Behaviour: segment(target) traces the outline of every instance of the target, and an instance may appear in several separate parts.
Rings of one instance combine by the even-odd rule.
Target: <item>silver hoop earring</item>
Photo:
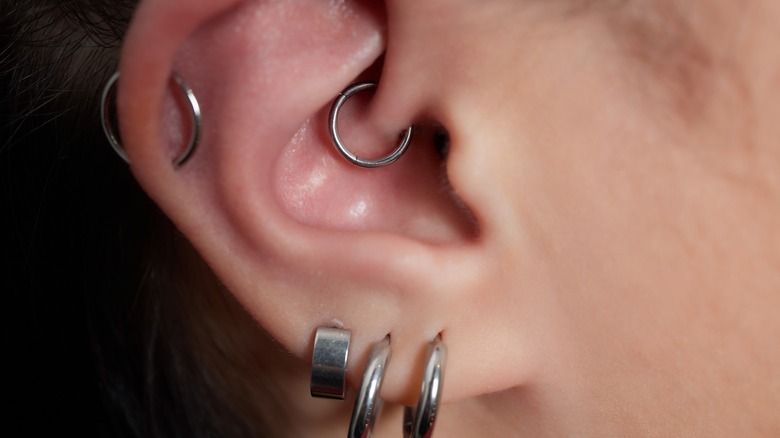
[[[321,327],[316,330],[312,356],[310,391],[312,397],[326,398],[343,400],[345,395],[347,362],[351,335],[351,331],[327,327]]]
[[[419,400],[416,409],[409,407],[404,408],[404,436],[410,438],[430,438],[432,435],[441,397],[443,373],[443,368],[446,361],[446,348],[439,335],[429,346]]]
[[[172,161],[176,168],[183,166],[190,159],[198,145],[199,141],[201,125],[201,113],[199,104],[195,96],[193,91],[178,74],[173,73],[171,78],[181,89],[187,98],[190,108],[193,121],[191,130],[189,143],[185,151],[178,157]],[[125,162],[129,163],[128,157],[116,135],[111,125],[111,118],[110,107],[108,103],[109,98],[113,96],[114,92],[114,87],[119,78],[120,74],[117,70],[109,79],[103,89],[100,106],[102,128],[110,144],[114,150]]]
[[[338,128],[337,124],[339,112],[344,103],[352,96],[361,91],[377,87],[377,82],[363,82],[352,85],[340,93],[332,105],[329,117],[329,129],[331,138],[334,145],[342,156],[350,162],[358,166],[368,168],[374,168],[388,165],[394,162],[405,152],[409,145],[412,135],[412,127],[407,128],[403,133],[399,145],[391,153],[378,159],[370,159],[362,158],[353,153],[344,145],[338,132]]]
[[[390,340],[389,336],[375,344],[372,350],[362,378],[351,419],[348,438],[369,438],[373,436],[372,432],[375,420],[381,407],[381,402],[379,395],[384,374],[391,355]]]

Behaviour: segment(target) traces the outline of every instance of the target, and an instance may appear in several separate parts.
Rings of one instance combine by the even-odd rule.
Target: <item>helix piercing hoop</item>
[[[327,327],[321,327],[316,330],[312,356],[310,391],[312,397],[326,398],[343,400],[345,395],[347,361],[351,335],[351,331]]]
[[[362,378],[351,419],[348,438],[369,438],[373,436],[372,430],[376,418],[381,407],[381,402],[379,395],[384,374],[391,355],[390,340],[389,336],[375,344],[372,350]]]
[[[190,135],[190,139],[186,149],[181,155],[172,161],[176,168],[183,166],[190,159],[198,145],[199,141],[201,125],[201,110],[197,99],[193,91],[178,74],[173,73],[171,78],[181,89],[187,98],[193,120]],[[109,98],[115,94],[114,88],[120,76],[120,72],[116,71],[109,79],[103,89],[100,106],[101,122],[103,130],[110,144],[114,150],[125,162],[129,163],[129,159],[112,127],[110,107],[108,103]]]
[[[432,436],[441,396],[443,373],[443,368],[446,361],[446,348],[439,335],[428,347],[427,357],[423,377],[419,401],[415,412],[414,408],[404,407],[404,437],[411,438],[428,438]]]
[[[329,129],[331,138],[334,145],[342,156],[350,162],[358,166],[368,168],[374,168],[388,165],[394,162],[405,152],[409,145],[412,135],[412,127],[407,128],[403,133],[399,145],[391,153],[383,157],[376,159],[368,159],[359,157],[348,149],[343,143],[338,131],[337,121],[340,110],[344,103],[353,95],[361,91],[377,87],[377,82],[363,82],[352,85],[340,93],[333,103],[329,116]]]

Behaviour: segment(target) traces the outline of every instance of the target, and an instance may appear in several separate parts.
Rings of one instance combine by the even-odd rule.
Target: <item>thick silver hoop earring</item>
[[[190,108],[193,121],[191,129],[189,144],[184,152],[172,161],[176,168],[183,166],[190,159],[198,145],[199,141],[201,126],[201,110],[197,99],[193,91],[178,74],[173,73],[171,78],[181,89],[187,98]],[[120,76],[120,72],[116,71],[109,79],[103,89],[100,106],[101,122],[103,130],[110,144],[114,150],[125,162],[129,163],[129,159],[112,127],[110,107],[107,100],[114,95],[114,88]]]
[[[358,166],[368,168],[374,168],[388,165],[394,162],[405,152],[409,145],[412,135],[412,127],[407,128],[403,133],[399,145],[391,153],[378,159],[368,159],[359,157],[348,149],[343,143],[339,134],[337,123],[340,110],[344,103],[353,95],[361,91],[377,87],[377,82],[363,82],[352,85],[340,93],[332,105],[329,117],[329,129],[331,138],[334,145],[342,156],[350,162]]]
[[[326,398],[343,400],[345,395],[347,362],[351,335],[351,331],[328,327],[321,327],[316,330],[312,356],[310,390],[312,397]]]
[[[423,376],[420,397],[416,409],[409,407],[404,408],[404,436],[408,438],[430,438],[432,435],[441,397],[443,373],[443,368],[446,361],[446,348],[440,335],[428,346],[427,358]]]
[[[374,344],[362,378],[352,415],[348,434],[348,438],[369,438],[373,436],[372,432],[375,420],[381,407],[381,401],[379,397],[384,374],[391,355],[390,339],[389,336],[383,340]]]

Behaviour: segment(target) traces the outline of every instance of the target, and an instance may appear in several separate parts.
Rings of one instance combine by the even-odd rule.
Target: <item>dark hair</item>
[[[259,329],[230,298],[171,224],[138,187],[123,162],[114,155],[100,131],[98,107],[100,89],[114,69],[121,40],[136,4],[136,0],[1,0],[0,11],[0,197],[5,274],[0,289],[9,300],[4,308],[19,320],[5,355],[13,370],[9,377],[21,383],[10,398],[20,429],[33,436],[72,431],[81,436],[283,436],[267,426],[284,422],[284,412],[269,407],[282,404],[270,383],[255,377],[256,389],[230,383],[253,372],[262,373],[266,359],[255,345]]]

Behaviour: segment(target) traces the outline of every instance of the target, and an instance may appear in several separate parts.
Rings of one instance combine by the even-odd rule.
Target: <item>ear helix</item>
[[[172,161],[176,168],[181,167],[191,158],[199,143],[201,124],[201,110],[197,99],[193,91],[181,77],[174,72],[171,76],[171,80],[177,84],[187,98],[193,120],[189,142],[184,152]],[[101,98],[100,106],[101,122],[104,133],[113,149],[125,162],[129,163],[129,159],[116,134],[112,126],[112,116],[108,99],[115,96],[115,86],[120,76],[120,72],[116,71],[109,79],[104,87]]]

